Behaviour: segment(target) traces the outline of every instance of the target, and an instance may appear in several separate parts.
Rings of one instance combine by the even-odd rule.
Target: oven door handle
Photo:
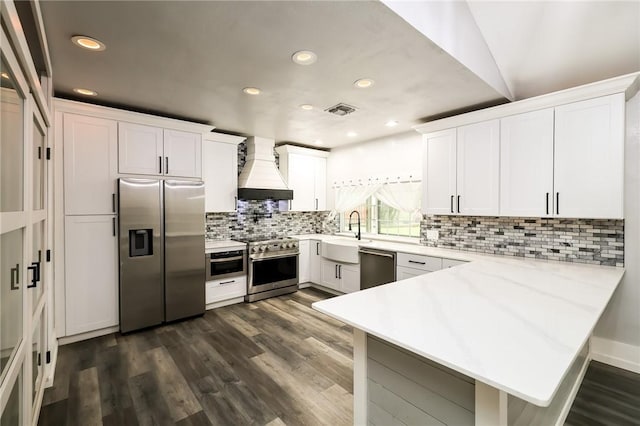
[[[217,263],[230,261],[239,260],[243,259],[243,256],[233,256],[235,257],[222,258],[210,259],[209,262],[212,263]]]
[[[290,253],[286,254],[277,256],[273,256],[258,258],[251,258],[250,256],[250,261],[253,262],[282,258],[294,256],[299,256],[299,253]]]

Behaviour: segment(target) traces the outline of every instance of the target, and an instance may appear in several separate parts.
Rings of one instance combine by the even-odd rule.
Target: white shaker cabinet
[[[625,97],[624,93],[612,95],[564,105],[555,108],[555,162],[554,167],[555,215],[559,217],[578,218],[623,218],[624,143]]]
[[[117,145],[118,137],[116,121],[80,115],[65,113],[63,117],[64,182],[65,205],[65,215],[115,214],[115,202],[117,167]]]
[[[497,215],[499,211],[499,170],[500,153],[499,124],[498,119],[424,135],[424,178],[423,211],[428,214],[453,215],[457,214],[470,215]]]
[[[545,109],[506,117],[500,120],[501,153],[500,186],[500,214],[505,216],[528,217],[547,217],[553,215],[553,201],[554,123],[554,108]]]
[[[115,215],[97,215],[93,216],[65,216],[65,288],[66,336],[72,335],[118,325],[118,281],[116,221]]]
[[[293,200],[281,203],[281,209],[292,211],[322,211],[326,209],[326,160],[329,152],[287,145],[275,147],[279,155],[279,169],[288,186],[293,192]]]
[[[320,253],[320,240],[309,240],[309,253],[310,275],[310,282],[317,284],[321,284],[321,269],[322,257]]]
[[[238,166],[238,144],[246,138],[212,132],[204,136],[202,143],[202,177],[205,184],[205,212],[232,212],[236,210],[237,206]]]
[[[298,259],[299,269],[299,284],[308,283],[310,280],[310,257],[309,253],[310,247],[310,243],[308,240],[299,241],[299,255]]]
[[[348,264],[322,259],[321,264],[321,285],[340,292],[345,293],[355,292],[360,290],[360,264]]]
[[[202,134],[165,129],[158,127],[125,122],[118,122],[118,171],[122,174],[134,174],[179,177],[201,177],[202,158],[201,149]]]

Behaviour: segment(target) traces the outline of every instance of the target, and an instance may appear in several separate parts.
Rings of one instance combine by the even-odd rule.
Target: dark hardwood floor
[[[310,309],[311,303],[331,296],[313,289],[305,289],[294,294],[248,304],[241,304],[208,311],[203,317],[127,335],[116,334],[60,347],[54,386],[45,390],[39,425],[246,425],[352,425],[352,328]],[[566,425],[640,425],[640,376],[592,361]]]

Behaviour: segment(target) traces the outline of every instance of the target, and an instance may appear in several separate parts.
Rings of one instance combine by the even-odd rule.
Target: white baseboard
[[[331,289],[315,283],[311,283],[310,287],[315,288],[330,294],[337,295],[343,295],[344,293]]]
[[[238,297],[225,300],[211,303],[206,305],[206,310],[209,310],[222,307],[245,302],[244,301],[244,296],[240,296],[242,297]]]
[[[86,340],[114,333],[119,331],[119,326],[115,326],[113,327],[109,327],[89,332],[77,334],[75,335],[62,337],[58,339],[58,345],[64,345],[74,343],[79,341]]]
[[[298,285],[298,288],[301,289],[312,287],[310,286],[313,285],[309,282],[304,282],[306,283],[302,283]]]
[[[592,359],[597,361],[636,373],[640,373],[640,346],[637,346],[598,337],[592,335],[590,349]]]

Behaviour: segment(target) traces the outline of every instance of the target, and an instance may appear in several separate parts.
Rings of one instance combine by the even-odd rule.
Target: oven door
[[[298,284],[298,254],[289,254],[281,256],[255,259],[250,260],[248,288],[248,293],[252,294],[273,289],[290,286]]]
[[[208,281],[237,276],[244,275],[246,262],[246,251],[242,250],[237,251],[232,251],[206,254],[205,258],[206,270],[206,280]]]

